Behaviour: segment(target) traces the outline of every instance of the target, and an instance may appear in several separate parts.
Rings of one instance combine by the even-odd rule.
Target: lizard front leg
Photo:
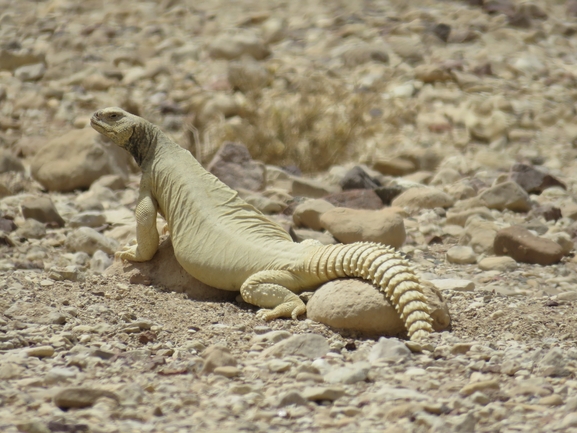
[[[266,270],[258,272],[247,279],[241,287],[240,291],[244,301],[263,308],[264,309],[258,311],[257,316],[265,320],[270,320],[281,317],[291,317],[295,319],[300,315],[306,313],[306,307],[303,301],[287,287],[301,288],[299,282],[293,274],[287,271]]]
[[[156,202],[149,192],[141,191],[135,212],[137,227],[136,226],[137,243],[136,245],[124,247],[123,250],[115,253],[115,257],[123,260],[138,261],[140,262],[150,260],[154,255],[158,248],[159,242],[159,237],[156,225],[157,207]]]

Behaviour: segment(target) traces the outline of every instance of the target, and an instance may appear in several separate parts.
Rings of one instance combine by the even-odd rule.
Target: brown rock
[[[539,237],[532,234],[526,229],[519,226],[512,226],[498,231],[494,241],[494,250],[497,255],[507,255],[513,258],[518,262],[546,265],[553,264],[559,262],[563,256],[563,248],[557,243],[551,240]]]
[[[32,218],[42,223],[53,224],[59,227],[63,227],[65,223],[63,219],[59,214],[52,201],[49,197],[35,197],[33,198],[29,198],[24,200],[21,205],[22,213],[25,219]]]
[[[308,200],[298,205],[293,212],[293,221],[297,227],[307,227],[316,230],[322,230],[322,225],[320,221],[320,218],[322,214],[334,208],[332,204],[323,199],[315,199],[311,200]]]
[[[104,397],[113,399],[118,402],[119,400],[118,396],[112,392],[104,390],[94,389],[86,387],[72,387],[70,388],[66,388],[57,393],[54,397],[53,401],[56,406],[63,410],[74,408],[82,408],[89,407],[95,404],[98,399]]]
[[[7,151],[0,148],[0,173],[12,172],[15,171],[20,172],[24,171],[24,167],[22,163],[18,158]]]
[[[428,187],[414,187],[403,192],[392,201],[392,206],[405,207],[411,210],[431,209],[439,207],[444,208],[450,208],[454,203],[454,199],[440,189]]]
[[[517,163],[512,166],[510,177],[513,181],[520,185],[523,189],[529,193],[534,193],[541,194],[545,189],[556,186],[566,189],[566,185],[554,177],[535,168],[535,167],[525,164]]]
[[[383,208],[383,203],[381,199],[374,190],[368,189],[356,189],[354,190],[350,190],[339,193],[333,194],[323,197],[323,199],[336,207],[344,207],[354,209],[378,210]]]
[[[135,284],[150,284],[163,287],[168,290],[180,293],[186,293],[191,299],[200,300],[204,300],[221,301],[226,300],[230,301],[234,300],[238,293],[230,291],[221,290],[205,285],[188,274],[176,260],[170,238],[167,238],[161,241],[158,251],[150,261],[144,262],[124,262],[117,260],[105,271],[105,275],[122,277]]]
[[[45,146],[40,149],[31,162],[31,175],[47,189],[53,191],[70,191],[81,188],[87,188],[97,179],[103,175],[110,174],[116,174],[127,177],[130,169],[132,157],[127,152],[111,142],[101,141],[98,133],[90,128],[78,130],[72,130],[62,136],[49,141]]]
[[[208,171],[217,176],[220,180],[233,189],[237,189],[241,188],[253,191],[259,191],[264,189],[265,185],[265,166],[261,163],[257,162],[252,159],[248,150],[244,144],[228,142],[223,144],[207,167]]]
[[[322,227],[329,231],[338,241],[344,243],[363,242],[378,242],[398,248],[405,242],[406,234],[403,219],[399,213],[400,209],[386,208],[378,211],[372,210],[360,210],[344,208],[334,208],[321,215],[320,220]]]
[[[396,176],[403,176],[415,172],[417,168],[416,164],[412,161],[408,159],[402,158],[390,158],[376,161],[373,166],[373,169],[376,170],[385,175]]]

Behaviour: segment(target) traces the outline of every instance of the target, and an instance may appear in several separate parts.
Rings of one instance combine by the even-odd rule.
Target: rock
[[[415,172],[417,168],[416,164],[412,161],[408,159],[398,157],[396,158],[380,159],[375,162],[372,168],[384,175],[393,176],[403,176]]]
[[[31,357],[36,357],[40,358],[51,357],[54,355],[55,351],[53,347],[51,346],[45,345],[43,346],[38,346],[30,348],[26,350],[26,354]]]
[[[457,291],[462,292],[470,292],[475,290],[475,285],[473,281],[462,279],[446,278],[448,279],[436,279],[430,280],[430,283],[434,285],[438,289],[442,291],[447,290]]]
[[[562,247],[564,255],[569,255],[574,249],[575,245],[569,234],[565,232],[553,232],[551,233],[545,233],[542,237],[546,239],[549,239],[557,243]]]
[[[257,60],[262,60],[269,56],[271,52],[261,39],[255,35],[247,32],[248,33],[228,34],[218,35],[208,46],[208,54],[214,59],[221,59],[232,60],[240,58],[245,55],[249,56]]]
[[[528,193],[535,193],[539,194],[548,188],[557,186],[566,189],[566,185],[554,177],[535,168],[535,167],[525,164],[517,163],[512,166],[510,176],[511,180],[518,184]]]
[[[322,225],[320,221],[321,215],[335,207],[335,206],[323,199],[313,199],[311,200],[307,200],[296,207],[293,213],[293,222],[298,227],[307,227],[314,230],[322,230]]]
[[[451,81],[454,79],[453,75],[450,70],[442,65],[426,64],[428,65],[421,65],[417,66],[414,70],[415,78],[424,82],[425,83],[429,83]]]
[[[324,356],[329,350],[329,346],[327,341],[323,336],[316,334],[300,334],[281,341],[266,349],[261,353],[262,357],[274,357],[281,358],[293,355],[300,356],[312,359]]]
[[[566,377],[571,375],[571,371],[567,367],[567,362],[565,359],[562,348],[557,347],[552,347],[548,352],[539,362],[537,367],[539,371],[543,376],[552,377]]]
[[[465,116],[464,123],[471,138],[480,140],[486,142],[492,142],[505,136],[508,128],[508,122],[506,114],[499,110],[490,111],[488,114],[482,113],[475,110],[469,110]]]
[[[495,380],[485,380],[483,381],[473,382],[466,385],[460,390],[460,394],[467,396],[471,395],[476,392],[480,391],[481,392],[489,390],[499,390],[500,386],[499,381]]]
[[[71,281],[76,281],[84,279],[83,275],[76,266],[70,265],[72,266],[60,267],[52,267],[48,273],[49,278],[58,281],[68,280]]]
[[[412,356],[412,352],[410,350],[402,341],[395,339],[381,337],[375,345],[371,349],[368,356],[368,361],[373,364],[381,360],[397,363],[402,360],[405,360]]]
[[[364,43],[359,43],[357,44],[352,44],[342,49],[340,55],[346,67],[354,67],[372,61],[383,63],[389,63],[389,56],[384,46]]]
[[[485,206],[490,209],[496,209],[501,211],[507,209],[518,212],[528,212],[532,206],[529,196],[516,182],[508,181],[499,184],[485,190],[476,197],[476,200],[481,206]]]
[[[11,153],[3,149],[0,149],[0,173],[15,172],[22,172],[25,170],[24,166],[20,160],[20,159]]]
[[[18,229],[16,233],[19,236],[28,239],[41,239],[45,237],[46,233],[46,225],[34,219],[27,219]]]
[[[101,398],[109,398],[119,402],[118,396],[114,393],[109,391],[90,388],[88,387],[72,387],[68,388],[64,388],[55,395],[53,399],[55,405],[64,411],[73,408],[83,408],[92,406]]]
[[[195,279],[183,269],[174,256],[172,244],[169,237],[160,241],[159,249],[151,260],[144,262],[126,262],[116,261],[105,271],[105,275],[122,277],[134,284],[143,284],[163,287],[168,290],[180,293],[184,293],[192,299],[210,301],[233,301],[238,293],[231,291],[220,290],[206,285]]]
[[[416,38],[401,36],[390,36],[387,41],[395,53],[396,54],[408,63],[413,64],[417,63],[423,60],[424,52],[424,45]]]
[[[49,197],[32,197],[24,200],[21,204],[22,215],[27,219],[31,218],[42,223],[54,225],[58,227],[64,227],[65,222],[58,212],[52,201]]]
[[[337,207],[343,207],[353,209],[377,210],[383,208],[383,203],[380,197],[375,191],[366,189],[358,189],[354,190],[350,190],[328,195],[322,198]]]
[[[352,384],[366,380],[371,367],[369,363],[365,362],[357,362],[349,365],[333,369],[324,375],[324,382],[332,384],[338,383],[347,384]]]
[[[71,228],[86,227],[90,227],[94,228],[103,226],[106,222],[106,218],[104,214],[100,212],[94,211],[88,211],[86,212],[81,212],[75,215],[70,218],[69,225]]]
[[[216,368],[229,366],[236,367],[237,363],[236,359],[232,356],[229,349],[223,346],[217,345],[212,345],[205,349],[201,355],[204,359],[204,363],[201,372],[205,374],[214,372]]]
[[[16,363],[12,362],[7,362],[7,361],[0,364],[0,380],[4,382],[13,379],[19,378],[24,371],[24,367]]]
[[[39,63],[44,62],[44,55],[40,53],[24,52],[14,52],[3,49],[0,49],[0,70],[4,70],[13,71],[22,66],[27,65],[34,65]]]
[[[330,387],[319,386],[315,387],[308,387],[303,390],[303,395],[307,400],[312,401],[333,401],[337,400],[346,394],[342,388],[333,386],[334,387]]]
[[[497,224],[489,221],[477,220],[471,220],[467,225],[459,240],[459,245],[467,245],[473,248],[476,254],[493,254],[494,250],[494,243],[497,232],[500,228]]]
[[[392,201],[392,206],[407,208],[413,211],[424,209],[445,208],[453,206],[454,202],[453,198],[439,189],[428,187],[420,187],[416,188],[411,188],[403,192]]]
[[[507,255],[519,262],[546,265],[553,264],[559,262],[564,255],[563,248],[557,243],[551,240],[533,235],[526,229],[519,226],[511,226],[497,232],[494,242],[494,250],[497,255]]]
[[[291,177],[289,191],[292,196],[297,197],[322,198],[328,195],[339,192],[339,188],[337,188],[327,185],[322,182],[312,179],[297,177]]]
[[[373,189],[381,186],[380,182],[377,179],[370,176],[359,166],[355,166],[346,173],[344,177],[340,180],[339,184],[344,191],[348,190],[361,189]]]
[[[506,256],[500,256],[496,257],[488,257],[484,258],[478,263],[478,267],[483,270],[487,271],[494,270],[505,272],[515,270],[518,266],[517,262],[513,258]]]
[[[99,134],[91,128],[72,130],[60,137],[51,140],[35,154],[31,162],[31,175],[48,190],[65,192],[81,188],[87,188],[102,175],[115,174],[125,177],[128,175],[131,165],[130,156],[127,152],[111,142],[100,142]]]
[[[287,29],[287,23],[285,19],[269,18],[263,23],[261,27],[262,37],[265,43],[269,44],[273,44],[282,41],[286,37]]]
[[[264,189],[265,185],[265,168],[263,164],[253,161],[247,148],[243,144],[226,142],[219,150],[207,167],[207,170],[216,176],[223,182],[233,189],[238,189],[240,188],[253,191],[259,191]]]
[[[448,250],[446,254],[446,258],[449,263],[460,264],[471,264],[476,263],[477,258],[476,254],[472,248],[468,246],[453,246]]]
[[[320,222],[322,227],[330,232],[338,241],[344,243],[363,242],[378,242],[398,248],[404,243],[406,235],[403,219],[396,210],[388,208],[377,211],[371,210],[359,210],[344,208],[334,208],[323,213],[320,217]]]
[[[13,220],[5,218],[0,218],[0,231],[7,233],[9,233],[17,229],[17,227]]]
[[[405,331],[404,325],[394,307],[388,302],[383,294],[371,283],[358,279],[340,279],[325,283],[315,291],[307,305],[307,318],[322,323],[337,329],[345,329],[358,332],[368,336],[382,335],[389,336],[396,336]],[[427,284],[423,284],[423,289],[434,321],[433,327],[437,332],[448,328],[450,324],[450,317],[447,306],[438,292]]]
[[[102,176],[93,183],[91,187],[100,187],[107,188],[111,190],[121,190],[126,188],[126,178],[120,175],[116,174],[106,175]]]
[[[545,219],[545,221],[557,221],[563,217],[562,211],[560,208],[548,203],[535,207],[529,212],[528,217],[536,219],[541,218]]]
[[[118,242],[101,234],[92,228],[88,227],[81,227],[69,233],[66,239],[66,244],[69,249],[75,252],[84,252],[90,255],[94,254],[97,250],[101,250],[109,254],[114,254],[119,248]]]
[[[44,63],[37,63],[35,64],[22,66],[18,68],[14,71],[14,76],[22,81],[38,81],[43,77],[46,72],[46,68]]]
[[[282,394],[279,399],[277,406],[280,407],[285,407],[291,405],[302,406],[306,406],[307,400],[300,392],[293,390]]]
[[[470,217],[474,216],[478,219],[482,219],[493,222],[494,218],[490,211],[487,207],[481,206],[483,207],[474,207],[470,209],[462,210],[449,210],[446,215],[446,224],[454,225],[458,225],[464,227],[467,221]]]

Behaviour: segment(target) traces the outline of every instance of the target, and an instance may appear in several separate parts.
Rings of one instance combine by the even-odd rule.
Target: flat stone
[[[264,189],[265,185],[265,168],[264,164],[254,161],[251,156],[247,148],[243,144],[228,142],[222,145],[207,167],[207,170],[213,174],[232,189],[244,189],[252,191],[260,191]]]
[[[500,385],[498,380],[486,380],[482,381],[470,383],[461,388],[460,393],[465,396],[468,396],[478,391],[482,392],[488,390],[500,390]]]
[[[304,398],[310,401],[334,401],[340,398],[346,394],[342,388],[338,387],[332,387],[319,386],[315,387],[309,387],[305,388],[302,394]]]
[[[411,350],[401,341],[397,339],[381,337],[377,343],[372,347],[367,358],[369,362],[374,363],[377,361],[382,360],[391,362],[395,362],[406,359],[412,356]]]
[[[519,226],[512,226],[498,231],[494,241],[494,250],[497,255],[507,255],[519,262],[544,265],[548,265],[558,263],[564,255],[563,248],[557,243],[551,240],[533,235],[526,229]]]
[[[335,384],[335,383],[352,384],[366,380],[371,367],[369,363],[365,362],[357,362],[352,364],[337,368],[330,371],[323,376],[326,383]]]
[[[490,209],[496,209],[501,211],[506,209],[518,212],[527,212],[531,210],[532,206],[529,196],[516,182],[508,181],[496,185],[483,191],[475,199],[479,204],[485,206]]]
[[[453,198],[439,189],[428,187],[417,187],[413,188],[410,188],[399,195],[391,202],[392,206],[407,208],[413,211],[424,209],[445,208],[451,207],[456,202]]]
[[[470,292],[475,290],[475,284],[473,281],[462,279],[454,279],[450,278],[448,279],[438,279],[430,280],[430,284],[431,283],[441,291],[446,290],[458,291],[463,292]]]
[[[101,250],[108,254],[112,254],[120,248],[118,242],[101,234],[92,228],[88,227],[81,227],[69,233],[66,239],[66,244],[69,249],[76,252],[84,252],[90,255],[94,254],[96,251]]]
[[[82,408],[89,407],[95,404],[98,399],[103,397],[110,398],[118,402],[119,400],[118,396],[114,393],[109,391],[90,388],[88,387],[69,387],[61,390],[55,395],[53,401],[56,406],[63,410],[74,408]]]
[[[55,349],[51,346],[45,345],[43,346],[38,346],[30,348],[26,350],[27,355],[31,357],[39,357],[37,358],[51,357],[55,354]]]
[[[453,246],[448,250],[446,254],[446,258],[449,263],[458,264],[471,264],[476,263],[477,255],[471,247],[467,246]]]
[[[512,257],[504,256],[494,256],[490,257],[486,257],[479,261],[478,266],[481,269],[487,271],[495,270],[499,271],[504,272],[515,270],[518,266],[517,262]]]
[[[380,197],[374,190],[368,189],[351,189],[342,192],[325,196],[324,199],[325,200],[337,207],[343,207],[353,209],[377,210],[383,208],[383,203]]]
[[[263,357],[273,357],[282,358],[291,355],[296,355],[314,359],[325,355],[329,350],[329,346],[327,341],[323,336],[316,334],[300,334],[281,341],[263,351],[261,355]]]

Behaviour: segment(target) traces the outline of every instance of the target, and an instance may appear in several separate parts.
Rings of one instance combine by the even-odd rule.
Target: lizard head
[[[136,124],[137,117],[117,107],[110,107],[95,112],[91,118],[90,121],[91,126],[97,131],[110,139],[119,146],[125,148],[133,135]]]

